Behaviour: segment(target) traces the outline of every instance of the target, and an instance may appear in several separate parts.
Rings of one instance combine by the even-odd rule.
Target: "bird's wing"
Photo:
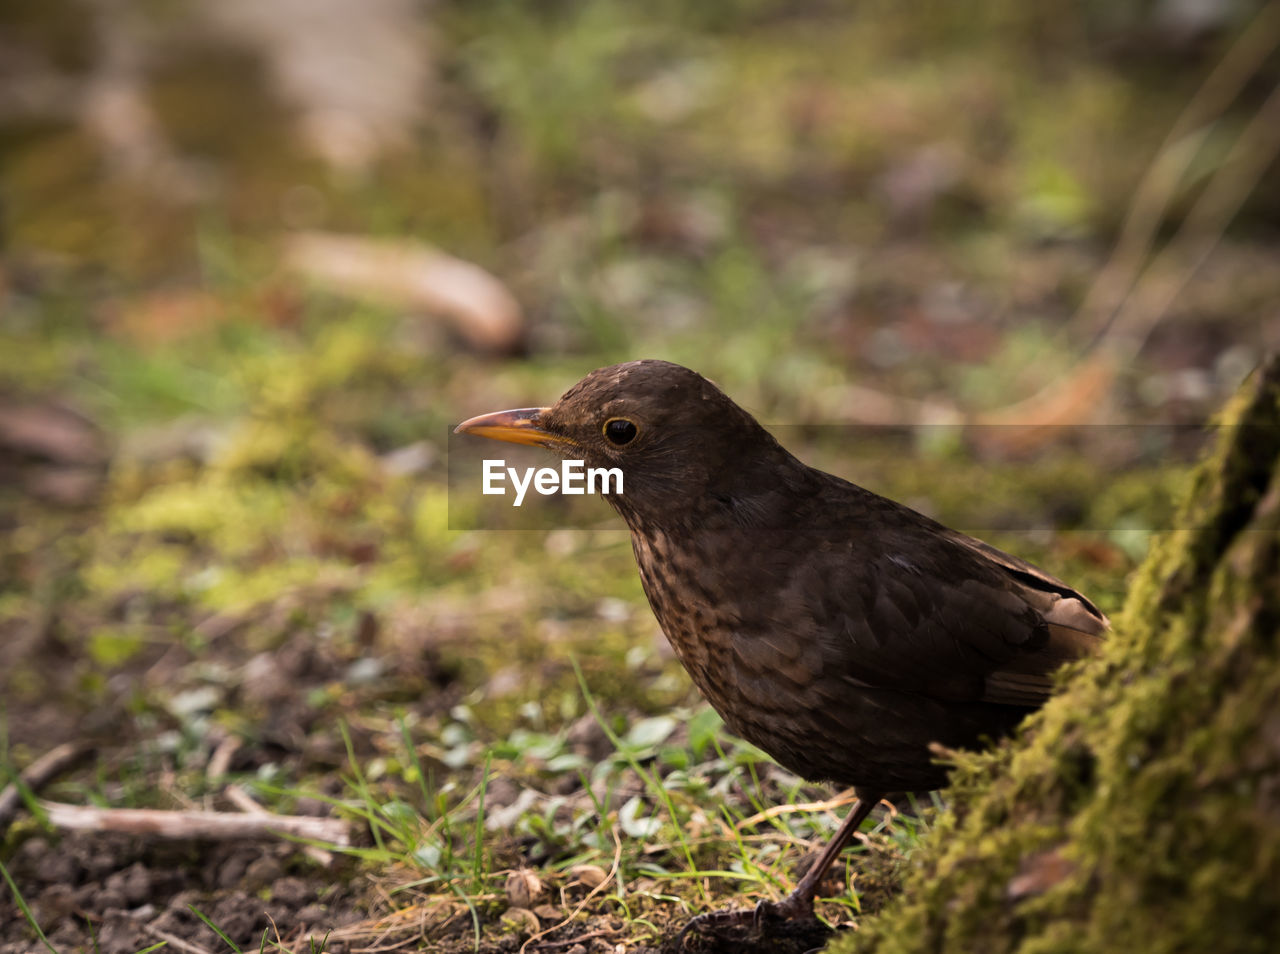
[[[1053,692],[1052,673],[1067,662],[1096,652],[1109,622],[1093,604],[1062,581],[987,544],[912,514],[846,544],[843,564],[857,569],[845,574],[849,584],[816,610],[818,627],[836,644],[831,647],[852,678],[876,686],[914,691],[947,700],[981,701],[1035,708]]]
[[[1048,637],[1041,645],[1015,655],[1008,663],[987,676],[983,699],[995,702],[1020,702],[1023,697],[1032,696],[1038,705],[1053,690],[1052,673],[1066,663],[1097,652],[1110,623],[1107,617],[1089,600],[1059,579],[1026,562],[977,539],[956,533],[953,537],[960,544],[1001,569],[1012,580],[1015,593],[1043,619],[1047,627]]]

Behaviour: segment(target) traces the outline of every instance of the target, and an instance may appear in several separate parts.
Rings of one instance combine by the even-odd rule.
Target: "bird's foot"
[[[686,940],[690,935],[717,936],[736,930],[749,928],[752,934],[762,934],[784,921],[814,919],[813,898],[804,896],[797,892],[793,892],[779,902],[762,900],[753,908],[745,908],[706,912],[695,917],[686,924],[677,937],[675,949],[681,951],[686,949]]]
[[[758,930],[771,922],[799,919],[811,919],[815,917],[813,895],[796,890],[792,892],[780,901],[774,902],[763,900],[758,903],[753,912],[753,926]]]

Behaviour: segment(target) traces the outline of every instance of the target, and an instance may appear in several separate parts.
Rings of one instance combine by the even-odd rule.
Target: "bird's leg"
[[[779,902],[761,901],[754,910],[753,921],[758,928],[765,920],[777,920],[814,916],[814,902],[819,884],[838,856],[851,840],[880,799],[880,793],[870,793],[864,790],[856,790],[857,799],[835,836],[830,840],[817,860],[811,865],[793,891]]]
[[[722,929],[750,924],[759,929],[768,921],[814,917],[814,901],[819,883],[840,853],[849,842],[881,798],[880,794],[857,788],[857,799],[840,828],[791,893],[780,902],[760,901],[754,909],[737,909],[704,913],[693,918],[681,931],[678,940],[681,946],[686,935],[690,933],[713,933]]]

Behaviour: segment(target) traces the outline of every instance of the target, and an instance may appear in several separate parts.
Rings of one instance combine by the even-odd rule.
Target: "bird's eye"
[[[603,435],[614,445],[621,446],[628,444],[634,440],[638,433],[638,427],[631,421],[624,418],[612,418],[604,423],[602,430]]]

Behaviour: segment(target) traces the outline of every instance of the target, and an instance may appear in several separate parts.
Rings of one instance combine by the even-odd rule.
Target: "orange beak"
[[[568,438],[548,432],[539,427],[540,416],[550,408],[523,408],[484,414],[466,420],[454,429],[454,433],[469,434],[512,443],[549,447],[568,445],[572,446],[574,442]]]

